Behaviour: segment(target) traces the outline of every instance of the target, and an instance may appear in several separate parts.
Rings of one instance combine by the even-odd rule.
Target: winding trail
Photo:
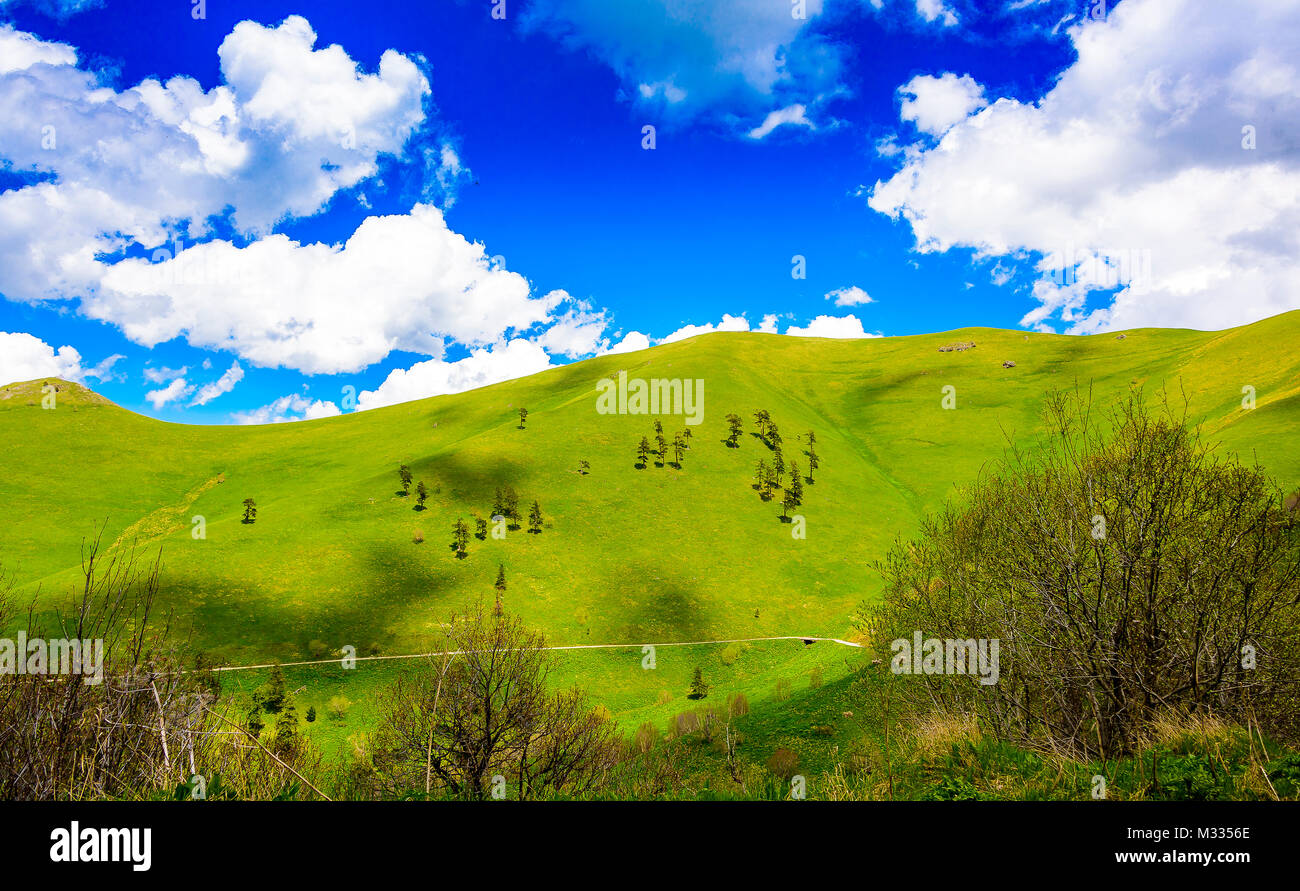
[[[540,649],[551,651],[595,649],[638,649],[646,647],[675,647],[716,644],[744,643],[787,640],[800,640],[808,643],[824,641],[852,648],[862,648],[861,644],[835,638],[792,635],[784,636],[657,643],[627,643],[548,646]],[[407,654],[352,657],[356,662],[412,659],[462,654],[460,650]],[[275,663],[215,667],[210,670],[221,672],[273,668]],[[319,660],[279,663],[281,667],[331,664],[342,663],[342,658],[332,658]]]

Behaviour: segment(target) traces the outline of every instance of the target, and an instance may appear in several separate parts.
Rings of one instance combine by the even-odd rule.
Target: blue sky
[[[1297,307],[1299,20],[1294,4],[1253,0],[1228,11],[1191,1],[734,0],[525,0],[401,3],[0,0],[0,378],[74,377],[137,412],[190,424],[296,420],[460,390],[612,350],[631,349],[717,327],[820,336],[892,336],[978,325],[1085,333],[1145,325],[1226,328]]]

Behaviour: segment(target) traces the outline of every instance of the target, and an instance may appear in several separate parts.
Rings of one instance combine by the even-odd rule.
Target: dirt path
[[[852,648],[862,648],[859,644],[835,638],[800,636],[785,636],[659,643],[631,643],[549,646],[541,649],[554,651],[594,649],[638,649],[648,646],[657,647],[676,647],[702,645],[758,642],[788,640],[801,640],[807,642],[825,641]],[[458,654],[463,651],[437,651],[424,653],[354,657],[355,662],[411,659]],[[235,671],[273,668],[274,663],[217,667],[212,671]],[[341,663],[341,658],[281,663],[281,667],[330,664]]]

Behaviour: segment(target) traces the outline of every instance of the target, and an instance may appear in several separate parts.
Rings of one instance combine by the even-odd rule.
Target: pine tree
[[[648,464],[648,457],[650,453],[650,445],[646,437],[643,436],[640,441],[637,447],[637,456],[639,469],[644,469]]]
[[[700,699],[704,698],[708,695],[709,685],[704,681],[701,667],[695,667],[688,697],[692,699]]]
[[[662,426],[659,421],[656,421],[656,435],[655,433],[656,446],[655,450],[658,460],[659,466],[664,466],[668,447],[667,441],[663,433]]]
[[[261,704],[266,711],[273,714],[278,713],[284,706],[287,696],[285,685],[285,679],[280,665],[276,661],[271,670]]]
[[[743,419],[738,415],[733,413],[727,415],[726,419],[729,426],[729,434],[726,443],[729,448],[738,448],[738,441],[743,432]]]
[[[423,510],[429,493],[423,481],[421,481],[417,484],[416,491],[417,498],[416,501],[416,510]]]
[[[542,530],[543,518],[538,500],[534,500],[529,515],[529,532],[535,534],[540,534]]]
[[[781,447],[779,441],[773,451],[773,465],[778,477],[785,472],[785,464]]]
[[[487,521],[480,517],[475,517],[475,537],[482,541],[486,540],[487,534]]]
[[[674,464],[677,469],[681,469],[681,463],[683,454],[687,446],[683,434],[679,433],[674,438],[673,443],[673,447],[675,459]]]
[[[790,467],[790,483],[786,488],[783,500],[783,507],[782,518],[786,517],[789,511],[795,510],[802,504],[803,492],[803,484],[798,473],[797,464],[792,461]]]
[[[521,407],[519,410],[520,423],[519,424],[519,429],[525,429],[525,423],[529,412],[526,408]]]
[[[278,755],[287,755],[296,752],[299,747],[301,740],[298,721],[295,708],[292,703],[287,703],[280,712],[276,721],[274,731],[274,738],[270,749]]]
[[[766,410],[759,410],[754,413],[754,417],[757,431],[761,439],[766,443],[767,441],[767,434],[770,423],[770,413]]]
[[[519,514],[518,509],[519,499],[518,495],[512,487],[508,485],[502,489],[503,505],[503,511],[502,515],[509,518],[510,522],[509,528],[514,529],[519,528]]]
[[[255,522],[257,511],[255,502],[253,498],[248,498],[243,501],[244,513],[242,522],[246,524],[251,524]]]
[[[404,464],[399,467],[398,473],[402,488],[402,493],[404,496],[408,494],[412,481],[412,475],[408,467]]]

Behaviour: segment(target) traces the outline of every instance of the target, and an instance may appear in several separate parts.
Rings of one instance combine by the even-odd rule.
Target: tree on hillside
[[[816,439],[814,433],[809,430],[808,437],[809,446],[807,451],[809,472],[806,479],[810,485],[814,482],[814,473],[818,468],[820,463],[819,458],[815,450]]]
[[[277,756],[284,757],[291,756],[298,751],[302,744],[300,730],[296,710],[292,702],[286,702],[284,708],[280,711],[274,726],[273,736],[270,748]]]
[[[703,679],[702,669],[697,666],[694,670],[693,677],[690,686],[690,691],[687,698],[694,699],[700,699],[705,698],[708,694],[709,686]]]
[[[786,518],[789,512],[797,509],[802,504],[803,492],[803,483],[799,476],[796,462],[792,461],[790,465],[790,482],[786,487],[782,503],[783,507],[782,518]]]
[[[586,460],[579,460],[578,465],[578,471],[580,475],[587,475],[590,471],[590,463]]]
[[[648,465],[648,460],[650,452],[650,445],[646,437],[643,436],[638,444],[637,449],[638,469],[645,469]]]
[[[878,566],[885,579],[884,600],[860,613],[873,640],[909,639],[917,628],[938,639],[1000,641],[994,686],[968,677],[927,674],[899,686],[920,703],[941,702],[946,711],[979,715],[981,725],[999,736],[1092,761],[1126,756],[1164,719],[1194,712],[1253,725],[1283,741],[1300,738],[1294,717],[1300,693],[1300,520],[1283,509],[1281,493],[1260,468],[1216,452],[1169,406],[1153,413],[1138,392],[1105,417],[1084,396],[1052,394],[1045,410],[1046,433],[1034,448],[1015,448],[962,497],[923,521],[916,541],[898,543]]]
[[[519,416],[520,420],[518,429],[525,429],[525,423],[529,412],[526,408],[521,407],[519,410]]]
[[[580,688],[563,689],[549,677],[556,658],[546,650],[544,637],[525,628],[515,616],[489,617],[481,606],[465,617],[453,617],[445,649],[457,655],[415,665],[380,695],[375,733],[367,747],[374,770],[367,777],[375,784],[374,797],[393,797],[417,789],[431,795],[484,800],[491,794],[495,774],[506,777],[511,798],[581,797],[597,789],[620,758],[622,741],[613,722],[601,719]]]
[[[475,517],[475,537],[481,541],[485,541],[487,536],[487,521],[481,517]]]
[[[398,471],[402,490],[402,496],[409,495],[409,490],[412,483],[412,475],[407,465],[401,464]]]
[[[739,448],[739,438],[743,432],[743,419],[738,415],[733,413],[726,416],[726,420],[729,426],[729,434],[726,443],[729,448]]]
[[[681,435],[686,444],[686,448],[690,449],[690,442],[694,436],[691,428],[688,426],[682,430]]]
[[[242,522],[245,524],[251,524],[255,522],[257,512],[257,508],[254,499],[250,498],[246,498],[243,502],[244,512]]]
[[[284,706],[287,698],[284,674],[280,665],[277,660],[271,668],[267,682],[260,692],[260,704],[262,709],[272,714],[279,713]]]
[[[773,466],[778,477],[785,472],[785,464],[782,450],[780,444],[779,435],[773,434],[778,436],[773,452]]]
[[[529,532],[533,534],[541,534],[543,523],[543,518],[538,500],[534,500],[529,515]]]
[[[518,529],[518,495],[511,486],[507,485],[496,489],[494,500],[493,517],[500,516],[510,520],[509,529]]]
[[[469,539],[469,531],[467,525],[462,518],[458,518],[453,527],[453,541],[452,545],[455,550],[458,559],[463,559],[466,555],[466,550]]]
[[[687,447],[684,435],[681,432],[675,435],[673,442],[674,459],[674,466],[680,470],[681,468],[682,457]]]
[[[429,493],[423,481],[421,481],[417,484],[416,491],[417,498],[415,508],[417,510],[424,510],[424,506]]]
[[[495,591],[495,597],[494,616],[500,618],[503,614],[503,604],[504,598],[507,588],[506,578],[503,564],[499,564],[499,571],[494,585]]]
[[[768,431],[770,423],[770,413],[766,410],[760,409],[754,413],[754,417],[756,428],[759,438],[766,443]]]
[[[765,488],[767,484],[769,473],[768,467],[765,459],[760,459],[756,467],[754,477],[754,483],[752,487],[760,493],[760,497],[764,497]]]

